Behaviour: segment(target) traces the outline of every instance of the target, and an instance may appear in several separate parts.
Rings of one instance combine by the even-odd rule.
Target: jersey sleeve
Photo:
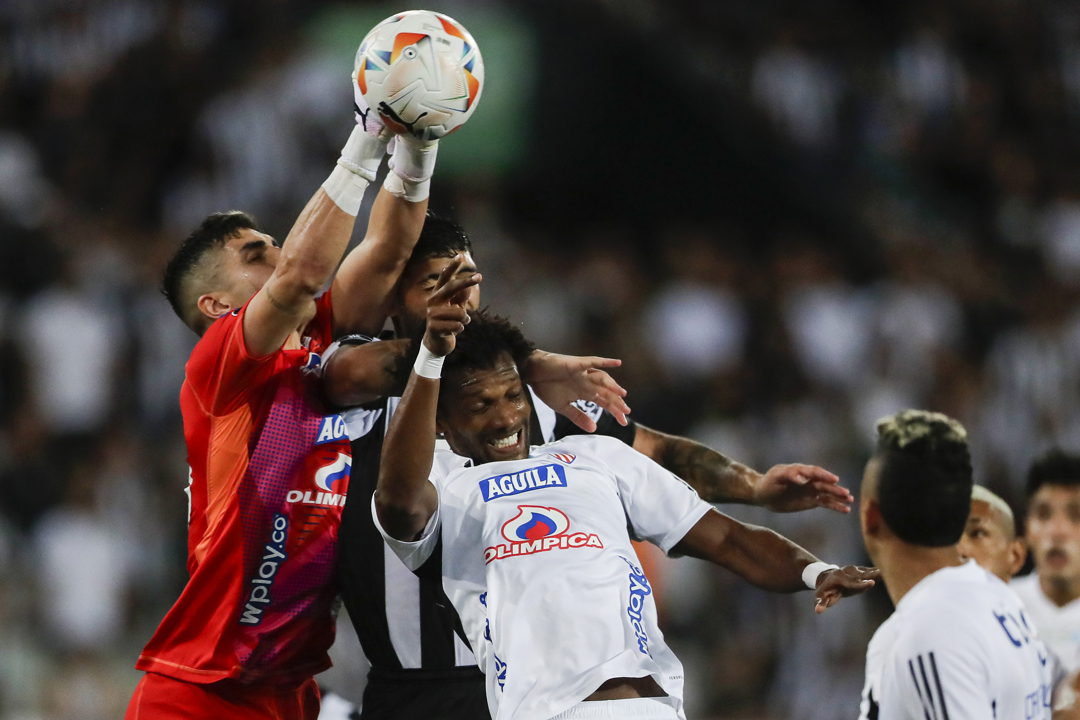
[[[649,541],[668,553],[712,507],[700,498],[693,488],[649,458],[622,443],[608,437],[594,437],[592,446],[615,475],[619,493],[630,527],[637,539]]]
[[[186,378],[193,392],[207,413],[214,415],[223,415],[240,406],[252,392],[261,392],[264,384],[274,372],[278,351],[259,359],[249,354],[243,336],[243,321],[248,305],[220,318],[213,323],[196,346],[186,367]]]
[[[402,541],[392,537],[385,531],[379,520],[376,508],[374,495],[372,495],[371,506],[372,517],[375,525],[386,543],[408,569],[414,571],[420,568],[433,554],[438,544],[441,527],[441,514],[438,506],[428,522],[421,537],[413,542]]]
[[[316,309],[316,314],[304,329],[303,335],[307,342],[306,346],[311,352],[322,353],[333,343],[333,330],[331,293],[328,289],[324,294],[315,299]]]
[[[964,620],[954,614],[920,618],[921,622],[909,626],[888,654],[882,672],[879,705],[879,720],[922,720],[926,718],[947,718],[951,720],[995,720],[995,709],[989,670],[978,634],[970,632]]]

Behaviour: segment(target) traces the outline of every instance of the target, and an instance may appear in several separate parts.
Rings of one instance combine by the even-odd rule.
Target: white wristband
[[[340,209],[353,217],[357,216],[366,190],[369,184],[368,180],[342,164],[338,164],[322,186],[326,193]]]
[[[804,569],[802,573],[802,579],[804,583],[809,589],[813,590],[817,588],[817,582],[821,574],[828,571],[840,569],[835,565],[819,561],[808,564]]]
[[[425,180],[421,182],[413,182],[405,180],[392,171],[386,174],[384,181],[383,186],[389,193],[402,198],[410,202],[420,202],[428,198],[430,193],[430,180]]]
[[[387,150],[387,142],[374,137],[363,130],[362,126],[356,125],[353,129],[341,153],[338,164],[367,179],[369,183],[374,181]]]
[[[429,179],[433,176],[438,150],[438,141],[421,142],[415,139],[398,136],[394,141],[389,164],[394,173],[407,182],[419,183]]]
[[[441,375],[441,370],[446,357],[434,355],[422,342],[420,348],[413,370],[416,375],[429,379],[440,379]]]

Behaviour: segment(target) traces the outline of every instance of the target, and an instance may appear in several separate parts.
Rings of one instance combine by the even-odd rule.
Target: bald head
[[[974,559],[980,565],[1006,582],[1022,567],[1027,556],[1023,540],[1017,537],[1014,512],[1003,499],[988,489],[980,486],[974,486],[972,493],[971,511],[957,549],[965,559]]]

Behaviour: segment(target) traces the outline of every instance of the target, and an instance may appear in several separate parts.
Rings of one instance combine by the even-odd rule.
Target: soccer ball
[[[393,16],[378,24],[364,39],[356,55],[354,66],[355,81],[369,108],[375,110],[386,127],[396,134],[410,134],[422,140],[435,140],[453,132],[468,120],[478,103],[484,83],[484,66],[480,52],[473,38],[465,28],[448,16],[428,11],[408,11]]]

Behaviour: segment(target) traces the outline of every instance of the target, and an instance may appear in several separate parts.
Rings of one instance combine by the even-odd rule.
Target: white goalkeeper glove
[[[374,181],[392,135],[384,126],[376,112],[371,112],[359,88],[355,70],[352,79],[356,125],[353,130],[330,177],[324,182],[322,187],[334,202],[345,212],[355,217],[358,213],[366,188]]]
[[[391,157],[389,163],[390,172],[386,176],[383,186],[388,192],[412,202],[420,202],[428,198],[430,190],[430,180],[433,175],[438,148],[438,140],[422,141],[410,135],[403,134],[393,136],[390,147]]]

